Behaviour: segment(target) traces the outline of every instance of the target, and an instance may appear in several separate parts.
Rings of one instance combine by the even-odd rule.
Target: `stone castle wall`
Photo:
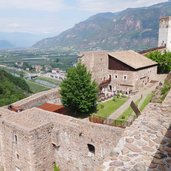
[[[137,118],[135,122],[129,127],[124,130],[120,128],[101,125],[92,123],[67,116],[45,111],[37,108],[28,109],[18,113],[12,112],[4,108],[0,108],[0,170],[2,167],[4,171],[48,171],[53,170],[53,164],[55,161],[62,171],[66,171],[70,170],[75,171],[91,171],[115,169],[115,170],[124,169],[129,170],[137,168],[146,168],[153,167],[162,168],[157,164],[162,162],[166,163],[171,160],[168,154],[161,154],[161,150],[165,148],[169,150],[170,146],[169,145],[170,139],[166,138],[171,134],[166,132],[170,127],[171,119],[170,115],[171,109],[170,102],[171,96],[171,92],[170,92],[162,105],[158,104],[150,104],[145,110],[141,116]],[[165,155],[169,158],[164,157],[159,160],[154,158],[154,155],[161,156]],[[160,154],[158,154],[158,150],[161,144],[165,145],[161,147]],[[99,168],[99,167],[105,160],[103,167]],[[162,142],[163,139],[169,142]],[[150,166],[153,161],[155,162]]]
[[[114,147],[113,156],[106,158],[102,167],[98,169],[106,171],[111,170],[119,171],[123,170],[136,171],[170,171],[171,169],[170,161],[171,161],[171,120],[171,90],[168,95],[162,104],[149,104],[142,114],[142,115],[137,118],[134,122],[132,126],[126,128],[123,134],[116,147]]]
[[[56,89],[51,89],[51,90],[38,93],[28,97],[29,98],[26,98],[22,100],[16,102],[11,105],[17,106],[25,110],[26,109],[30,109],[30,108],[39,106],[43,104],[43,103],[50,102],[60,104],[61,102],[60,103],[60,98],[59,89],[58,89],[54,88]]]
[[[91,124],[83,123],[82,122],[74,124],[74,126],[71,123],[70,126],[65,127],[61,126],[61,130],[57,125],[54,132],[54,137],[53,142],[56,146],[55,151],[55,159],[56,163],[58,163],[61,169],[62,170],[66,170],[66,171],[71,169],[74,171],[83,171],[90,170],[92,171],[99,167],[99,165],[103,160],[105,157],[109,156],[112,152],[112,146],[116,146],[116,145],[119,140],[123,130],[124,129],[106,127],[101,125]],[[94,148],[94,153],[89,150],[88,145],[92,145]]]
[[[12,170],[16,171],[18,169],[27,171],[31,170],[30,165],[30,159],[31,161],[30,154],[31,150],[28,141],[29,143],[29,137],[28,132],[21,130],[23,129],[18,129],[12,125],[1,121],[0,124],[0,129],[2,134],[1,137],[0,142],[1,140],[1,152],[0,154],[1,158],[1,162],[0,164],[4,171],[8,171]],[[17,137],[17,138],[15,137],[16,135]]]
[[[75,171],[79,171],[92,170],[99,166],[103,159],[110,155],[113,149],[116,145],[122,135],[123,129],[119,128],[115,128],[91,123],[77,119],[71,117],[49,112],[36,108],[32,108],[19,113],[9,111],[8,114],[6,113],[7,109],[0,110],[4,114],[0,119],[0,140],[1,144],[0,149],[0,164],[4,169],[4,171],[16,171],[16,169],[23,171],[48,171],[53,170],[53,163],[56,162],[60,167],[61,171],[66,171],[70,170]],[[88,144],[94,147],[94,153],[89,148]]]

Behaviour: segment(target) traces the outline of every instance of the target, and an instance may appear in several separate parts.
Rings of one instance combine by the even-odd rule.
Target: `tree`
[[[59,62],[59,58],[56,58],[55,61],[57,64]]]
[[[96,110],[98,94],[98,88],[96,83],[94,82],[96,81],[92,81],[90,72],[88,72],[85,66],[79,63],[76,66],[76,67],[71,68],[68,70],[66,79],[64,80],[63,81],[60,86],[61,88],[61,92],[60,90],[62,102],[64,106],[68,108],[72,113],[72,115],[78,116],[82,114],[89,114],[95,110]]]
[[[171,52],[166,52],[162,54],[162,53],[158,51],[153,51],[155,52],[152,52],[148,54],[147,53],[147,57],[157,62],[158,64],[158,73],[169,73],[171,70]]]

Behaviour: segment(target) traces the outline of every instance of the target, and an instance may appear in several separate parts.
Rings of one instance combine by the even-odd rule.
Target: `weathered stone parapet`
[[[170,144],[171,136],[171,90],[168,95],[162,104],[149,104],[140,117],[136,119],[132,126],[128,128],[124,131],[123,136],[119,141],[117,145],[114,149],[113,156],[105,161],[101,170],[108,171],[108,170],[117,171],[125,170],[134,171],[167,171],[171,170],[171,164],[170,166],[171,156],[171,142]]]
[[[56,89],[53,89],[46,91],[35,94],[24,99],[16,102],[11,105],[17,106],[25,110],[25,109],[29,109],[30,108],[39,106],[43,104],[44,103],[49,102],[56,103],[60,104],[61,103],[60,98],[59,88],[54,88]]]

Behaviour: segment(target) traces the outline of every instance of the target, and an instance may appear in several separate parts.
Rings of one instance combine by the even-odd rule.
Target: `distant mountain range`
[[[0,32],[0,49],[21,48],[19,47],[23,48],[32,46],[33,44],[40,40],[44,38],[46,36],[34,34],[22,32]]]
[[[171,15],[171,1],[166,2],[158,4],[148,7],[138,8],[130,8],[120,12],[114,13],[109,12],[107,13],[100,13],[91,17],[84,21],[76,25],[72,28],[68,30],[63,32],[59,35],[55,37],[44,39],[36,43],[33,47],[38,48],[57,48],[64,49],[87,50],[95,50],[99,49],[108,50],[131,49],[136,50],[140,50],[148,48],[156,47],[158,38],[159,21],[160,17],[165,16]]]
[[[9,41],[4,40],[0,40],[0,49],[9,49],[14,48],[14,44],[13,46]]]

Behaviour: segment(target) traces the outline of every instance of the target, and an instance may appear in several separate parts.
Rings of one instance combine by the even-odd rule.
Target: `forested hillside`
[[[16,77],[15,77],[12,75],[3,70],[0,70],[0,106],[6,105],[21,99],[27,97],[30,91],[28,86],[24,79]]]

